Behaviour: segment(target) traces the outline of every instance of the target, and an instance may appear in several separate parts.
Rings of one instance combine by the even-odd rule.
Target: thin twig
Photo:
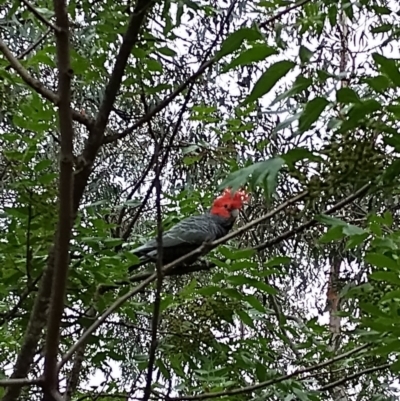
[[[261,251],[262,250],[270,247],[282,241],[291,237],[295,234],[302,232],[307,229],[318,223],[318,221],[314,218],[301,225],[285,232],[277,236],[270,240],[264,242],[252,248],[257,251]],[[324,214],[331,214],[341,209],[345,206],[361,196],[372,186],[372,183],[367,183],[362,187],[354,193],[342,200],[338,202],[333,206],[320,213]]]
[[[52,29],[55,33],[61,33],[62,31],[61,27],[54,25],[35,9],[35,7],[26,0],[21,0],[21,1],[28,9],[30,11],[42,22],[47,26]]]
[[[156,266],[157,280],[153,310],[151,341],[149,351],[149,358],[146,380],[146,385],[144,390],[143,401],[148,401],[151,395],[152,376],[155,360],[155,356],[158,342],[157,339],[158,326],[160,322],[160,316],[161,294],[163,280],[164,276],[163,267],[163,240],[162,235],[163,231],[161,205],[161,188],[160,179],[161,169],[158,160],[159,143],[154,145],[157,147],[156,156],[156,164],[155,173],[156,175],[155,180],[156,198],[157,220],[157,261]]]
[[[387,363],[385,364],[368,368],[364,370],[345,376],[342,378],[334,382],[332,382],[318,389],[318,391],[326,391],[336,387],[346,382],[354,379],[366,374],[372,373],[377,371],[386,369],[391,367],[393,363]]]
[[[23,59],[23,58],[39,46],[51,32],[51,31],[50,27],[48,30],[33,43],[26,49],[19,54],[18,54],[16,58],[19,60]],[[4,70],[8,70],[11,68],[11,64],[10,64],[4,68],[6,69]]]
[[[293,10],[306,4],[312,0],[301,0],[296,3],[288,7],[269,18],[265,21],[259,24],[260,29],[261,28],[266,28],[268,24],[275,21],[280,19],[283,16]]]
[[[249,393],[284,381],[305,373],[326,367],[338,361],[346,358],[365,349],[371,345],[369,344],[365,344],[348,351],[325,361],[309,367],[294,370],[292,373],[274,378],[269,380],[252,385],[227,391],[222,391],[211,393],[205,393],[193,396],[173,397],[167,397],[166,401],[183,401],[202,400]]]

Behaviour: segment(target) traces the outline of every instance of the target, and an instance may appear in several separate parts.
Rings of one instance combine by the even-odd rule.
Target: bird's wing
[[[196,245],[200,245],[205,241],[213,241],[217,236],[216,230],[212,228],[215,224],[212,219],[205,215],[198,215],[194,216],[191,216],[179,222],[167,231],[163,233],[163,243],[162,241],[163,248],[178,246],[183,243]],[[132,252],[139,253],[154,250],[157,248],[157,239],[152,239]]]

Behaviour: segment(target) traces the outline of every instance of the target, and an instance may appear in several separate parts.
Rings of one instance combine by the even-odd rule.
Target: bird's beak
[[[237,218],[239,215],[239,209],[233,209],[231,212],[231,216],[235,218]]]

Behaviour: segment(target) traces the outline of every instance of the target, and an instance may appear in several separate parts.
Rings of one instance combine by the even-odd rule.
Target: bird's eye
[[[224,205],[225,209],[228,209],[228,205],[226,204]]]

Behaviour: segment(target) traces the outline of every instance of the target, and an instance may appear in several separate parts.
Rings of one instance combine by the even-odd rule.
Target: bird
[[[232,193],[230,188],[226,188],[213,202],[212,206],[208,212],[204,214],[190,216],[182,220],[162,234],[162,264],[166,265],[193,251],[201,246],[205,242],[212,242],[226,235],[232,228],[244,203],[249,199],[249,195],[242,189]],[[129,267],[129,274],[141,266],[148,263],[157,261],[158,247],[157,239],[153,238],[141,246],[131,252],[139,257],[139,262]],[[193,264],[197,259],[199,255],[194,255],[182,263],[186,266]]]

